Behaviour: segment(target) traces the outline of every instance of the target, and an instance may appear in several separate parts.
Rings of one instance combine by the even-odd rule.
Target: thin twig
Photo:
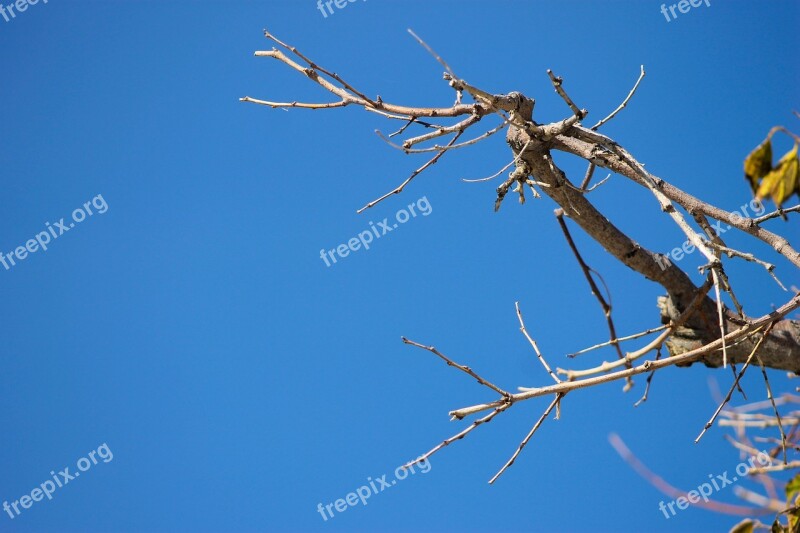
[[[770,219],[779,217],[785,214],[793,212],[800,212],[800,204],[789,208],[782,208],[770,213],[752,220],[756,224],[760,224],[765,221]]]
[[[400,135],[412,124],[416,123],[421,125],[427,128],[439,128],[442,126],[437,126],[433,124],[418,120],[418,117],[411,117],[409,118],[400,116],[392,117],[391,116],[388,118],[395,118],[404,120],[408,121],[400,129],[388,135],[389,139],[390,138]]]
[[[422,151],[420,150],[411,150],[411,147],[422,142],[450,134],[459,131],[463,131],[480,120],[481,116],[477,115],[473,115],[451,126],[441,127],[434,131],[404,140],[401,149],[407,153],[414,153]]]
[[[430,147],[413,149],[414,148],[406,148],[408,141],[405,141],[403,145],[400,149],[407,154],[427,153],[444,149],[447,150],[453,150],[472,145],[487,138],[508,126],[508,122],[506,121],[474,138],[473,138],[451,146],[445,147],[439,145],[435,145]],[[475,121],[459,129],[464,130],[475,123],[477,123],[477,119]]]
[[[656,372],[652,370],[646,379],[646,383],[645,390],[642,397],[638,401],[634,403],[634,407],[637,407],[641,404],[647,401],[651,385],[652,380]],[[661,349],[660,346],[657,350],[657,352],[655,360],[659,360],[661,356]]]
[[[376,129],[375,132],[382,140],[394,148],[402,151],[407,154],[429,153],[436,151],[448,151],[457,149],[472,145],[490,136],[506,126],[506,124],[502,124],[492,129],[487,131],[476,137],[463,142],[444,146],[436,144],[430,147],[419,149],[408,149],[390,140],[390,136],[387,136],[380,131]],[[462,132],[466,130],[464,127]]]
[[[565,394],[559,393],[554,398],[530,431],[522,441],[512,456],[498,472],[490,479],[489,484],[492,484],[514,463],[516,459],[538,429],[549,415],[553,408],[558,405]]]
[[[555,210],[555,215],[569,246],[573,253],[589,285],[592,292],[598,301],[603,311],[607,324],[609,330],[610,340],[617,352],[619,360],[625,358],[619,345],[616,341],[617,337],[616,331],[612,316],[612,308],[602,295],[591,274],[592,269],[586,264],[579,251],[564,220],[564,213],[563,209],[559,208]],[[623,390],[628,391],[633,385],[633,381],[628,379]],[[625,368],[632,368],[631,363],[627,362]]]
[[[469,367],[458,364],[453,361],[440,352],[433,346],[426,346],[410,340],[405,337],[401,337],[402,341],[407,344],[429,351],[439,357],[446,362],[448,366],[452,366],[466,373],[477,380],[480,384],[489,388],[507,398],[511,397],[510,393],[496,386],[490,382],[484,379],[477,374]]]
[[[640,83],[645,76],[645,70],[643,65],[641,65],[641,69],[639,77],[636,82],[634,86],[627,96],[619,106],[609,115],[605,118],[600,121],[591,128],[591,130],[596,130],[604,124],[610,120],[619,112],[626,107],[628,103],[637,90]]]
[[[750,262],[754,262],[764,267],[771,276],[782,289],[788,292],[784,285],[781,282],[774,273],[775,265],[761,260],[757,258],[752,254],[738,251],[712,241],[707,243],[712,247],[717,249],[730,257],[738,257]]]
[[[590,351],[604,347],[613,344],[630,340],[634,340],[641,337],[663,330],[669,327],[668,325],[663,325],[658,327],[649,329],[645,331],[601,343],[592,346],[570,354],[567,354],[567,357],[572,358]]]
[[[779,472],[796,468],[800,468],[800,460],[790,461],[790,462],[777,465],[773,465],[764,467],[758,467],[750,468],[747,473],[748,475],[771,472]]]
[[[608,174],[604,179],[592,186],[588,188],[583,188],[575,187],[572,183],[568,181],[564,181],[564,184],[568,187],[572,189],[580,192],[587,193],[591,192],[601,186],[611,178],[611,174]]]
[[[756,352],[767,337],[775,322],[771,322],[767,327],[765,331],[760,337],[734,381],[725,398],[715,411],[713,415],[705,425],[703,429],[694,442],[697,443],[703,436],[706,432],[713,424],[727,402],[730,401],[732,395],[742,377],[746,371],[750,363]]]
[[[319,109],[324,109],[344,107],[350,104],[351,102],[343,100],[338,102],[324,103],[287,102],[276,102],[261,100],[249,97],[243,97],[239,101],[253,103],[266,106],[273,108],[284,108]]]
[[[493,175],[485,178],[473,179],[462,179],[462,181],[469,183],[473,183],[487,181],[493,179],[512,166],[519,162],[520,158],[524,153],[530,143],[533,139],[529,139],[523,147],[510,163],[506,165],[499,171]]]
[[[763,361],[759,355],[756,355],[766,387],[768,400],[770,401],[781,437],[781,445],[783,453],[783,463],[787,465],[787,437],[784,431],[782,422],[781,421],[781,417],[776,406]],[[768,329],[765,335],[770,331]]]
[[[441,156],[446,152],[446,148],[454,143],[460,136],[463,133],[458,131],[445,148],[440,151],[426,163],[415,171],[403,182],[396,188],[380,197],[370,202],[356,212],[359,214],[365,210],[374,206],[394,194],[398,194],[418,175],[430,166],[436,163]]]
[[[715,258],[720,259],[720,253],[719,248],[725,248],[725,244],[720,236],[713,229],[705,216],[701,213],[693,213],[695,219],[710,239],[707,243],[711,248],[716,248]],[[745,314],[738,300],[735,295],[720,261],[717,267],[717,274],[719,275],[720,281],[723,287],[730,296],[733,303],[741,319],[745,320]]]
[[[542,355],[535,340],[529,335],[526,329],[519,304],[518,302],[515,302],[516,313],[520,324],[520,329],[533,348],[540,362],[548,373],[556,383],[560,383],[561,381],[552,370]]]
[[[506,165],[493,175],[484,178],[474,179],[466,179],[462,178],[462,182],[471,183],[484,182],[496,178],[506,170],[517,163],[527,147],[531,142],[530,138],[526,143],[523,148],[514,158],[511,162]]]
[[[418,36],[410,28],[406,31],[422,46],[440,63],[451,76],[455,77],[455,74],[451,68],[430,46]]]
[[[475,421],[466,428],[455,435],[443,441],[432,449],[415,460],[403,465],[403,468],[407,468],[413,465],[424,461],[441,449],[455,441],[462,439],[473,430],[482,424],[490,422],[494,417],[512,405],[509,403],[504,403],[494,409],[491,413]]]

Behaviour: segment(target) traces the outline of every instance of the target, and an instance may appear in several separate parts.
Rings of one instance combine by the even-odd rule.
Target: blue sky
[[[265,27],[367,93],[399,104],[450,105],[454,94],[441,79],[441,67],[405,33],[412,27],[466,80],[490,92],[520,91],[536,99],[538,121],[560,120],[569,112],[551,88],[545,69],[552,68],[593,123],[619,104],[645,64],[647,76],[629,107],[604,128],[653,172],[730,211],[751,199],[741,171],[742,159],[776,123],[800,129],[790,110],[798,108],[798,2],[713,1],[667,22],[654,1],[356,1],[324,18],[313,1],[42,1],[0,25],[3,82],[0,86],[0,251],[11,252],[95,198],[94,214],[0,275],[2,324],[0,501],[15,501],[104,444],[114,454],[12,519],[0,513],[0,531],[723,531],[739,519],[690,508],[667,520],[657,508],[664,496],[637,476],[608,445],[608,434],[616,431],[649,467],[686,491],[738,464],[738,457],[715,428],[697,446],[691,442],[716,406],[707,388],[710,377],[728,388],[729,371],[670,368],[656,375],[649,401],[634,409],[645,380],[625,395],[619,382],[566,396],[560,421],[548,420],[512,468],[493,487],[485,483],[507,459],[547,404],[544,398],[521,404],[431,458],[429,472],[419,473],[324,521],[317,509],[360,488],[467,426],[448,420],[448,410],[494,399],[494,395],[425,352],[402,344],[401,335],[437,348],[507,389],[549,382],[518,329],[513,304],[519,300],[530,330],[554,367],[568,365],[564,355],[608,338],[605,321],[559,231],[548,198],[519,205],[511,195],[498,214],[492,211],[497,183],[465,184],[460,179],[491,175],[511,159],[501,136],[449,155],[396,196],[358,216],[355,209],[391,189],[425,161],[388,148],[372,131],[397,126],[360,109],[286,112],[238,102],[244,95],[271,100],[328,101],[328,94],[285,66],[252,53],[270,47],[260,31]],[[665,253],[685,240],[646,192],[617,175],[591,196],[617,225],[646,247]],[[586,259],[611,287],[618,332],[625,335],[659,324],[655,303],[662,290],[621,266],[573,226],[573,234]],[[787,298],[756,265],[733,263],[727,269],[750,315],[760,315]],[[424,198],[431,210],[327,268],[319,255]],[[557,155],[572,181],[580,181],[585,163]],[[763,384],[755,372],[744,381],[751,399],[764,398]],[[766,246],[733,235],[729,242],[769,256]],[[797,241],[797,224],[775,220],[769,226]],[[800,284],[796,270],[776,259],[784,283]],[[697,253],[681,262],[699,282]],[[604,351],[576,363],[590,366],[615,355]],[[772,384],[778,392],[794,388],[775,371]],[[784,138],[776,138],[777,153],[791,148]],[[718,498],[735,502],[730,489]]]

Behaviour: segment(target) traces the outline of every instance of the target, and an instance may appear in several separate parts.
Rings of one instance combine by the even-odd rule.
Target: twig
[[[792,469],[800,468],[800,460],[790,461],[790,462],[777,465],[773,465],[764,467],[758,467],[750,468],[747,473],[748,475],[771,472],[779,472]]]
[[[689,226],[682,214],[677,210],[672,202],[662,191],[655,178],[626,150],[620,145],[606,136],[594,131],[575,126],[574,131],[579,138],[598,145],[615,154],[639,177],[639,181],[648,188],[660,204],[662,211],[668,214],[694,245],[714,266],[719,261],[706,246],[702,237]]]
[[[472,179],[462,178],[461,181],[467,183],[476,183],[489,181],[497,177],[517,162],[516,158],[510,162],[495,173],[489,176],[481,178]]]
[[[426,346],[410,340],[405,337],[401,337],[402,341],[407,344],[429,351],[439,357],[446,362],[448,366],[452,366],[466,373],[477,380],[480,384],[489,388],[507,398],[511,397],[510,393],[498,387],[484,379],[477,374],[469,367],[458,364],[453,361],[440,352],[433,346]]]
[[[739,373],[736,377],[724,400],[718,407],[694,442],[697,443],[703,436],[706,432],[713,424],[727,402],[730,401],[732,394],[748,367],[756,352],[767,337],[775,322],[771,322],[768,326],[755,345]]]
[[[730,257],[738,257],[746,260],[747,261],[756,263],[764,267],[771,276],[782,289],[788,292],[784,285],[781,282],[774,273],[775,265],[761,260],[755,257],[753,254],[741,252],[723,245],[710,241],[708,244],[712,247],[717,249]]]
[[[722,341],[723,361],[723,368],[727,368],[727,348],[725,340],[725,326],[724,315],[722,307],[723,306],[719,288],[720,284],[719,276],[717,270],[713,266],[711,269],[711,273],[714,280],[714,284],[719,322],[720,333]]]
[[[637,90],[640,83],[645,76],[645,70],[642,64],[640,74],[634,86],[627,96],[619,106],[609,115],[605,118],[600,121],[591,128],[591,130],[596,130],[604,124],[610,120],[619,112],[626,107],[628,103]]]
[[[580,187],[575,187],[571,182],[567,181],[564,182],[568,187],[574,190],[584,193],[592,192],[603,184],[611,178],[611,174],[609,174],[603,179],[598,183],[591,187],[587,188],[587,186],[591,178],[593,171],[593,164],[590,164],[590,169],[592,169],[592,173],[587,168],[587,173]]]
[[[463,133],[458,131],[448,144],[426,163],[415,171],[403,182],[396,188],[380,197],[370,202],[358,210],[357,211],[359,214],[365,210],[374,206],[394,194],[398,194],[418,175],[430,166],[436,163],[441,156],[446,152],[446,148],[454,143],[460,136]]]
[[[620,347],[618,342],[614,342],[617,338],[616,331],[612,316],[612,308],[602,295],[590,272],[592,270],[586,263],[578,250],[576,245],[564,220],[564,213],[563,209],[559,208],[555,210],[555,215],[561,228],[567,242],[581,268],[593,294],[594,294],[602,309],[609,329],[610,339],[617,352],[619,360],[625,358]],[[633,386],[633,382],[629,377],[623,390],[627,391]],[[631,363],[627,362],[625,368],[631,368]]]
[[[498,171],[494,174],[488,177],[476,179],[466,179],[462,178],[462,181],[469,183],[473,183],[482,182],[488,181],[497,177],[513,165],[515,165],[530,143],[532,141],[528,140],[521,151],[515,156],[513,160]]]
[[[630,368],[630,364],[653,350],[660,348],[666,340],[674,331],[676,326],[671,324],[668,329],[639,350],[627,354],[621,359],[609,363],[605,361],[598,366],[582,370],[570,370],[557,368],[558,373],[566,376],[567,380],[571,381],[575,379],[607,372],[623,366]]]
[[[693,215],[696,221],[708,236],[710,240],[706,242],[710,247],[716,249],[715,257],[718,259],[720,258],[719,248],[725,248],[725,244],[720,236],[713,229],[705,216],[701,213],[694,213]],[[723,269],[721,262],[719,261],[717,271],[723,287],[730,296],[733,303],[741,319],[745,319],[745,314],[730,285],[729,280]]]
[[[416,123],[421,125],[427,128],[439,128],[442,126],[437,126],[433,124],[418,120],[417,117],[413,117],[409,118],[400,116],[389,116],[389,118],[395,118],[408,121],[400,129],[388,135],[389,138],[391,138],[402,134],[411,124]]]
[[[647,401],[651,385],[652,380],[656,372],[652,370],[646,379],[646,383],[645,390],[642,397],[638,401],[634,403],[634,407],[638,407],[641,404]],[[657,349],[656,360],[659,360],[661,356],[661,349],[660,347]]]
[[[789,208],[782,208],[775,211],[771,213],[764,215],[753,220],[754,224],[760,224],[765,221],[774,218],[776,218],[785,214],[800,211],[800,204]]]
[[[352,102],[344,100],[338,102],[324,103],[318,103],[288,102],[276,102],[261,100],[249,97],[243,97],[239,101],[253,103],[266,106],[273,108],[291,108],[314,109],[324,109],[344,107],[352,103]]]
[[[556,383],[560,383],[561,381],[552,370],[542,355],[535,341],[528,333],[525,326],[520,307],[518,302],[515,302],[516,313],[520,324],[520,329],[533,348],[540,362],[548,373]]]
[[[382,140],[394,148],[402,151],[407,154],[427,153],[441,150],[448,151],[472,145],[492,135],[503,128],[508,124],[501,124],[472,139],[451,145],[443,146],[437,144],[433,146],[420,149],[416,149],[406,148],[390,140],[390,136],[384,135],[381,131],[376,129],[375,132]],[[463,133],[469,126],[459,129]],[[447,133],[453,133],[451,130]]]
[[[665,329],[669,327],[668,325],[663,325],[658,327],[649,329],[645,331],[627,336],[604,342],[567,355],[567,357],[572,358],[596,349],[620,342],[636,339]]]
[[[609,174],[599,182],[592,186],[588,188],[583,188],[575,187],[571,182],[567,181],[564,182],[568,187],[574,190],[581,192],[588,193],[593,191],[602,185],[606,182],[611,178],[611,174]]]
[[[555,90],[561,97],[579,120],[585,118],[587,111],[578,108],[564,90],[562,86],[563,82],[563,77],[556,77],[550,69],[547,69],[547,73]]]
[[[450,438],[446,439],[426,453],[414,460],[402,466],[402,468],[407,468],[413,465],[424,461],[441,449],[455,441],[462,439],[473,430],[482,424],[490,422],[496,415],[502,412],[512,405],[509,403],[504,403],[494,409],[491,413],[475,421],[463,430]]]
[[[784,464],[787,464],[787,437],[784,431],[780,416],[775,402],[764,365],[764,364],[760,356],[756,354],[756,357],[758,361],[766,387],[768,400],[770,401],[781,437],[781,445],[783,453],[783,460]],[[768,333],[772,326],[772,324],[765,334],[766,335]]]
[[[399,148],[407,154],[426,153],[443,149],[448,150],[452,150],[472,145],[482,140],[487,138],[508,126],[508,121],[506,121],[480,135],[468,140],[451,146],[445,147],[439,145],[435,145],[430,147],[414,149],[406,147],[408,140],[404,142],[403,147]],[[479,119],[463,127],[462,130],[466,130],[470,126],[477,122]]]
[[[512,456],[498,472],[490,479],[489,484],[493,484],[515,461],[516,459],[538,429],[549,415],[553,408],[557,406],[566,393],[556,395],[547,408],[537,421],[533,427],[522,441]]]
[[[410,35],[422,46],[440,63],[451,76],[455,77],[455,74],[451,68],[430,46],[424,41],[414,33],[414,31],[409,28],[407,30]]]
[[[709,388],[709,392],[713,401],[716,403],[721,403],[724,398],[719,387],[719,383],[718,382],[713,375],[709,375],[707,379],[707,383]]]
[[[434,131],[415,137],[407,139],[404,141],[401,149],[407,153],[418,152],[422,150],[411,150],[411,147],[422,142],[453,133],[458,131],[462,132],[472,125],[480,121],[481,117],[480,115],[473,115],[451,126],[441,127]]]

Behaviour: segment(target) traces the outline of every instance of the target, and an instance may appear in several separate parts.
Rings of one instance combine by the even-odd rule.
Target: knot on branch
[[[516,186],[513,191],[519,193],[519,200],[520,204],[525,204],[524,185],[528,185],[530,188],[534,197],[539,198],[540,196],[534,187],[535,182],[528,177],[531,175],[531,169],[527,162],[519,158],[516,162],[516,166],[514,170],[510,172],[507,180],[497,188],[498,195],[495,204],[494,211],[498,211],[503,200],[511,187],[516,184]]]
[[[512,112],[514,113],[522,119],[529,122],[533,120],[533,113],[535,105],[535,99],[530,98],[519,92],[510,92],[507,96],[514,104],[514,108]]]

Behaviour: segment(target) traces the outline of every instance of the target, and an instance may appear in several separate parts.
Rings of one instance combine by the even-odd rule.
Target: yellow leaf
[[[769,196],[779,208],[791,195],[797,191],[798,185],[798,174],[800,171],[800,161],[798,158],[798,146],[796,143],[794,148],[782,157],[777,166],[765,176],[758,187],[756,194],[756,198],[760,200]]]
[[[744,162],[744,168],[745,176],[754,192],[755,193],[758,187],[759,181],[772,170],[772,151],[771,142],[768,137],[750,153],[746,158]]]

